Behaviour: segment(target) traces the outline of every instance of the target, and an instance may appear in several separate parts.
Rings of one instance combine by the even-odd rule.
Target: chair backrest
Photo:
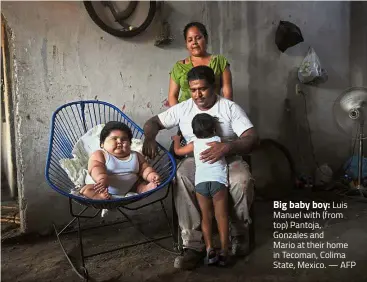
[[[143,130],[120,110],[115,106],[105,102],[104,101],[79,101],[66,104],[58,108],[54,113],[52,117],[50,135],[49,148],[46,165],[45,174],[47,180],[49,184],[53,189],[66,196],[79,199],[69,193],[74,187],[74,185],[60,165],[60,159],[72,158],[72,151],[75,144],[81,136],[82,136],[90,129],[100,124],[104,124],[110,121],[119,121],[124,123],[129,126],[133,134],[133,138],[144,140],[144,135]],[[154,160],[150,160],[151,165],[155,168],[160,175],[162,180],[161,186],[167,185],[174,176],[175,170],[175,163],[173,157],[158,143],[158,155]]]

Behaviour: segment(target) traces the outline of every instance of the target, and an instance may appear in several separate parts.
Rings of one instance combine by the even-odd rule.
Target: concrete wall
[[[169,72],[175,61],[186,56],[186,52],[182,47],[181,30],[188,21],[195,19],[201,20],[202,3],[173,3],[171,9],[174,20],[173,31],[180,39],[175,41],[168,49],[154,47],[154,41],[157,34],[157,23],[153,24],[141,36],[126,40],[117,38],[103,32],[89,17],[82,2],[4,2],[1,10],[14,34],[11,43],[14,53],[14,88],[16,119],[16,135],[18,180],[22,227],[24,231],[43,231],[48,229],[53,220],[60,223],[68,218],[66,198],[61,196],[47,186],[44,176],[44,170],[48,145],[50,117],[56,108],[68,102],[81,99],[98,99],[112,103],[122,108],[141,127],[147,119],[165,109],[164,102],[167,96]],[[167,146],[169,133],[159,138]]]
[[[346,140],[338,132],[333,122],[332,111],[332,106],[335,99],[349,84],[349,3],[344,2],[232,2],[213,2],[209,10],[211,17],[210,28],[212,32],[212,45],[214,52],[220,52],[227,55],[232,63],[233,77],[235,84],[235,99],[242,105],[250,111],[251,118],[257,127],[262,138],[273,138],[279,140],[288,147],[301,171],[311,171],[315,167],[308,138],[308,129],[305,120],[304,99],[300,96],[296,96],[295,85],[299,82],[297,78],[297,69],[307,52],[309,45],[313,47],[321,60],[322,66],[329,72],[329,81],[316,87],[301,86],[307,95],[306,99],[311,132],[317,158],[320,163],[326,162],[335,167],[339,165],[341,160],[346,154]],[[281,53],[275,45],[275,33],[280,19],[292,22],[300,28],[305,41]],[[290,112],[286,112],[285,99],[290,99]]]
[[[43,174],[46,156],[50,116],[55,108],[72,100],[97,98],[121,106],[131,118],[141,125],[151,116],[164,110],[168,87],[168,73],[173,64],[186,56],[181,30],[188,21],[199,20],[208,25],[211,50],[216,53],[221,52],[229,58],[233,72],[235,100],[248,111],[262,138],[274,138],[280,140],[294,152],[297,138],[306,155],[305,169],[312,165],[304,120],[303,98],[295,95],[295,70],[301,62],[310,44],[314,47],[330,77],[328,82],[318,87],[303,87],[306,93],[313,141],[316,147],[316,154],[320,162],[328,162],[334,165],[340,163],[341,158],[346,156],[346,146],[332,122],[331,110],[333,101],[341,91],[349,85],[349,2],[165,2],[170,11],[169,20],[175,40],[171,46],[163,49],[153,46],[158,25],[153,24],[140,36],[127,40],[118,39],[105,33],[91,21],[81,2],[3,2],[2,7],[3,13],[13,31],[12,46],[15,53],[14,62],[17,75],[14,88],[16,111],[18,182],[22,210],[21,215],[24,231],[42,231],[49,227],[52,220],[62,222],[66,220],[66,206],[65,199],[50,189],[45,182]],[[292,21],[301,28],[306,42],[282,54],[277,49],[274,43],[274,32],[280,19]],[[285,116],[284,105],[285,98],[291,99],[291,113]],[[170,133],[159,135],[163,145],[168,146]]]
[[[350,31],[351,36],[350,45],[350,68],[351,84],[354,86],[367,86],[367,15],[367,2],[351,2]]]

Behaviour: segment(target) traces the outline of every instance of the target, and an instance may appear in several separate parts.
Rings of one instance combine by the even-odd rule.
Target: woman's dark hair
[[[123,132],[127,133],[130,142],[131,144],[132,138],[132,132],[130,128],[125,124],[121,122],[115,121],[109,121],[111,122],[107,122],[103,128],[100,135],[100,145],[102,145],[103,144],[105,140],[113,130],[119,130]]]
[[[207,42],[208,40],[208,34],[205,25],[199,22],[191,22],[187,24],[184,29],[184,38],[186,42],[187,37],[187,33],[188,31],[191,27],[195,27],[199,29],[199,30],[202,34]]]
[[[203,66],[198,66],[194,67],[188,72],[187,77],[188,82],[195,80],[199,80],[203,79],[207,81],[209,85],[213,86],[215,83],[215,76],[214,72],[210,67],[202,65]]]
[[[192,126],[193,132],[196,137],[200,139],[203,138],[208,138],[214,136],[216,131],[216,127],[218,122],[218,118],[205,113],[201,113],[203,114],[198,114],[193,118],[192,122]]]

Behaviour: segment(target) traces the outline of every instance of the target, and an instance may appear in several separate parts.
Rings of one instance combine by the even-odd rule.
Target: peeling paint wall
[[[170,11],[169,19],[175,39],[172,45],[163,49],[153,46],[157,32],[157,23],[152,24],[141,36],[129,39],[120,39],[107,34],[92,22],[85,10],[82,2],[2,2],[2,11],[14,33],[14,60],[17,85],[15,90],[18,178],[22,208],[21,217],[24,231],[43,231],[49,229],[51,221],[63,222],[68,218],[65,198],[52,191],[46,183],[43,175],[48,144],[49,123],[52,112],[59,106],[68,102],[81,99],[98,99],[110,102],[121,108],[135,121],[142,126],[147,119],[165,109],[168,87],[168,72],[176,61],[187,56],[181,32],[185,24],[193,20],[201,21],[208,26],[210,41],[210,50],[216,53],[220,52],[229,58],[233,74],[235,100],[248,111],[262,138],[275,138],[289,147],[292,152],[296,152],[296,137],[301,140],[300,145],[307,155],[303,167],[310,167],[312,163],[304,116],[304,101],[295,95],[296,74],[295,70],[301,62],[310,44],[314,47],[330,77],[328,82],[318,87],[304,87],[307,97],[312,136],[320,162],[328,162],[335,166],[346,156],[347,147],[345,141],[335,127],[332,118],[332,103],[339,93],[349,85],[349,2],[200,2],[165,2]],[[274,33],[279,20],[290,20],[301,27],[305,42],[281,54],[274,44]],[[160,133],[159,140],[163,145],[168,146],[171,132]],[[285,97],[291,100],[291,116],[285,114],[284,105]]]
[[[52,220],[58,223],[64,222],[69,218],[66,199],[54,191],[45,183],[44,170],[48,146],[50,117],[56,108],[68,102],[83,99],[97,99],[109,102],[123,108],[127,115],[141,126],[149,117],[166,109],[167,92],[170,69],[177,60],[186,56],[186,52],[183,47],[182,30],[186,22],[194,19],[201,20],[201,3],[193,3],[189,6],[182,3],[167,5],[175,19],[172,29],[177,37],[174,43],[166,49],[155,47],[154,42],[158,27],[155,22],[140,36],[125,40],[114,37],[102,31],[89,17],[82,2],[3,2],[2,11],[14,33],[11,43],[14,54],[14,85],[15,107],[18,184],[21,212],[22,230],[29,232],[34,231],[47,232],[50,228]],[[158,137],[162,144],[167,145],[170,133],[166,132]],[[194,6],[199,7],[196,14],[191,12]]]

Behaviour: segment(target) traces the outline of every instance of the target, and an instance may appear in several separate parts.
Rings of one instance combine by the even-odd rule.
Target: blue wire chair
[[[60,245],[65,255],[75,272],[83,279],[88,279],[88,274],[85,264],[85,259],[108,251],[85,255],[84,253],[80,223],[80,218],[94,218],[100,214],[103,209],[116,209],[147,239],[143,243],[154,243],[164,249],[169,251],[154,241],[170,237],[172,236],[175,242],[174,229],[175,222],[171,224],[162,200],[167,197],[172,186],[172,181],[176,172],[176,166],[174,158],[165,148],[158,144],[158,154],[154,159],[149,161],[153,167],[161,177],[161,184],[156,188],[144,193],[124,198],[101,200],[88,199],[80,195],[70,193],[75,186],[69,178],[67,174],[60,166],[60,159],[73,158],[72,153],[73,147],[80,137],[84,135],[88,130],[99,124],[104,124],[110,121],[119,121],[124,123],[130,127],[133,134],[133,138],[140,139],[144,139],[144,131],[121,111],[115,106],[105,102],[97,101],[78,101],[66,104],[58,108],[52,116],[51,125],[49,148],[46,165],[45,174],[48,183],[55,191],[68,198],[69,202],[69,211],[73,219],[64,227],[59,232],[54,224],[54,228]],[[148,206],[159,201],[166,218],[171,232],[170,235],[157,238],[151,238],[147,236],[132,222],[130,218],[122,209],[135,210]],[[73,262],[72,262],[63,245],[60,238],[61,234],[78,231],[80,255],[81,255],[81,265],[79,270]],[[166,190],[163,196],[156,199],[152,199],[145,204],[137,205],[131,205],[164,189]],[[73,201],[85,207],[80,212],[75,213]],[[90,216],[84,214],[90,208],[98,209],[96,213]],[[136,244],[115,248],[111,251],[142,244],[142,242]],[[76,230],[70,230],[70,226],[77,220]],[[102,224],[100,227],[107,226]],[[82,228],[85,230],[89,228]]]

